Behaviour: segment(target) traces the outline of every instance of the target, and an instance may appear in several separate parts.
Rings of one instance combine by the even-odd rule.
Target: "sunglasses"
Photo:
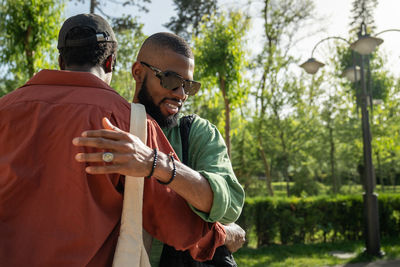
[[[154,71],[156,76],[160,81],[161,86],[169,90],[174,90],[182,86],[184,89],[186,95],[195,95],[199,90],[201,86],[201,83],[191,80],[187,80],[178,74],[172,71],[162,71],[152,66],[145,62],[141,61],[140,63]]]

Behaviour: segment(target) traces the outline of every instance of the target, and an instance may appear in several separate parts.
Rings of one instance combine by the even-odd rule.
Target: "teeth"
[[[177,106],[172,104],[166,103],[167,106],[174,109],[175,108],[177,108]]]

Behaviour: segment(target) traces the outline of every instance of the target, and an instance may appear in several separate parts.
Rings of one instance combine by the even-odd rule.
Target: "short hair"
[[[143,47],[147,46],[148,45],[152,46],[153,45],[160,47],[169,49],[176,53],[177,53],[189,58],[194,58],[194,56],[192,50],[187,42],[181,37],[171,33],[164,32],[160,32],[152,35],[146,39],[142,46]]]
[[[116,56],[117,50],[117,42],[102,42],[100,43],[96,43],[85,46],[73,47],[65,47],[59,48],[60,55],[67,66],[76,65],[81,66],[85,65],[96,66],[102,66],[108,57],[113,54]],[[88,27],[75,27],[69,31],[66,37],[67,40],[76,40],[84,38],[90,35],[97,34],[94,30]]]

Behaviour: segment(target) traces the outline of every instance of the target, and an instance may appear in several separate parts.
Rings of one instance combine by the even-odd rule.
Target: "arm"
[[[144,144],[135,136],[121,130],[113,125],[105,118],[102,125],[107,129],[99,130],[87,131],[82,134],[82,137],[78,137],[73,140],[73,144],[77,146],[85,146],[108,150],[113,152],[114,158],[112,164],[100,166],[90,166],[85,169],[91,174],[119,173],[125,175],[136,177],[143,177],[149,175],[152,167],[154,156],[153,150],[148,147]],[[198,173],[185,166],[185,165],[175,161],[176,169],[177,173],[175,179],[168,186],[185,199],[191,205],[202,212],[209,213],[211,208],[213,197],[213,193],[207,180]],[[157,165],[155,169],[154,176],[161,181],[165,182],[169,180],[172,174],[172,163],[167,155],[159,151],[158,155]],[[76,160],[82,162],[102,162],[102,153],[80,153],[76,155]]]
[[[168,186],[187,201],[191,205],[200,211],[205,213],[209,213],[211,209],[213,200],[213,194],[209,182],[199,173],[191,169],[179,161],[174,161],[176,168],[176,177]],[[154,177],[161,181],[166,182],[172,177],[172,168],[170,159],[168,159],[168,155],[159,152],[159,159],[154,172]]]
[[[192,212],[187,202],[174,191],[167,186],[161,185],[154,178],[145,180],[143,202],[143,228],[155,238],[174,247],[178,250],[189,250],[194,259],[202,261],[211,259],[216,248],[224,244],[226,235],[225,231],[222,225],[218,223],[208,223]],[[75,156],[79,162],[96,162],[101,163],[87,167],[86,171],[93,174],[104,173],[118,173],[140,177],[148,175],[150,171],[153,159],[153,150],[144,145],[134,136],[114,128],[114,130],[105,130],[87,131],[82,134],[83,137],[74,138],[73,143],[78,146],[85,146],[99,148],[105,151],[111,151],[114,155],[114,160],[106,165],[102,161],[102,153],[80,153]],[[156,148],[168,154],[173,151],[162,132],[158,135],[157,129],[161,131],[157,124],[148,119],[147,129],[148,133],[147,145],[152,148]],[[111,127],[108,121],[103,121],[103,126],[107,128]],[[150,162],[147,167],[146,162]]]
[[[209,122],[196,116],[192,124],[189,136],[188,166],[206,179],[207,179],[213,192],[213,205],[209,213],[205,213],[193,208],[192,210],[205,220],[211,222],[218,221],[227,224],[236,221],[240,214],[244,201],[244,192],[233,171],[224,140],[216,127]],[[174,128],[169,130],[165,130],[167,136],[178,155],[182,154],[180,143],[181,138],[178,129]]]

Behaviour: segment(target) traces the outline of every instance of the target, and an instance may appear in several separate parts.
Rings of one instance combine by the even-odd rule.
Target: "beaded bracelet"
[[[157,179],[157,180],[160,184],[167,185],[171,183],[174,179],[176,175],[176,166],[174,160],[173,154],[171,153],[170,152],[169,157],[171,161],[173,166],[172,175],[170,179],[166,182],[161,181]]]
[[[144,178],[150,179],[149,178],[153,175],[156,165],[157,165],[157,161],[158,157],[157,148],[154,148],[154,157],[151,171],[149,175]]]

